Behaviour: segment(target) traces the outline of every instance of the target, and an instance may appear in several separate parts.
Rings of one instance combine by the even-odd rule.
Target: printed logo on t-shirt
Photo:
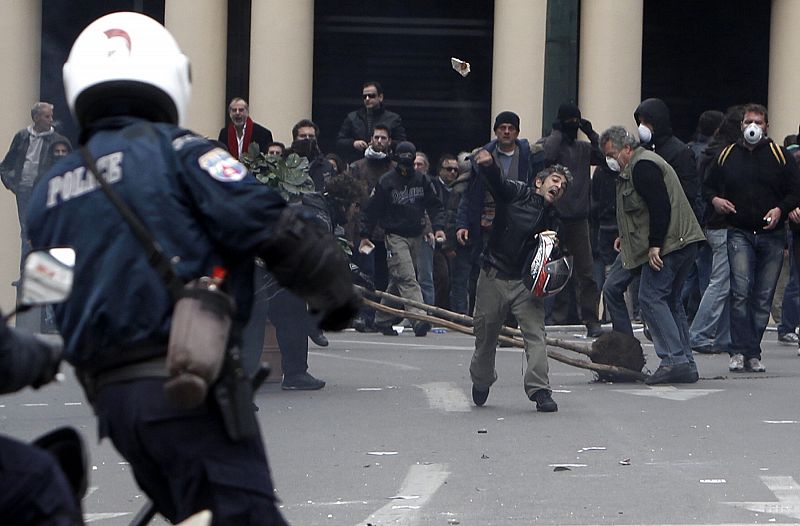
[[[198,161],[200,167],[215,179],[222,182],[234,182],[241,181],[247,173],[247,169],[237,160],[231,156],[228,152],[220,148],[215,148],[201,156]]]

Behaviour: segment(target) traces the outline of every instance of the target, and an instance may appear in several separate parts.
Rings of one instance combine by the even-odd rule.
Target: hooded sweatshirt
[[[670,164],[675,171],[686,196],[697,218],[700,219],[704,207],[700,196],[701,184],[697,171],[695,158],[689,146],[673,135],[669,111],[663,100],[656,98],[651,98],[643,101],[635,110],[634,117],[638,126],[643,119],[654,128],[651,141],[643,146],[655,152]]]

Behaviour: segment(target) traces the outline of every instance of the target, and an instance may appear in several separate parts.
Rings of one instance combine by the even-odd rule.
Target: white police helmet
[[[116,12],[97,19],[84,29],[74,43],[67,61],[62,68],[66,97],[71,112],[82,127],[98,118],[115,115],[136,115],[155,121],[178,124],[184,121],[191,88],[190,63],[170,33],[158,22],[142,14],[131,12]]]

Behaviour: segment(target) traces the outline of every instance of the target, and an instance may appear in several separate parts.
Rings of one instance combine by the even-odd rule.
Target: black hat
[[[496,118],[494,123],[493,130],[497,130],[498,127],[503,124],[509,124],[513,125],[518,132],[520,129],[520,120],[519,116],[515,113],[510,111],[503,111],[498,114]]]
[[[406,159],[410,159],[412,163],[416,156],[416,149],[414,144],[408,141],[401,141],[395,148],[394,153],[396,160]]]
[[[560,105],[557,114],[557,120],[563,122],[573,118],[580,120],[581,118],[581,113],[577,105],[570,103],[564,103]]]

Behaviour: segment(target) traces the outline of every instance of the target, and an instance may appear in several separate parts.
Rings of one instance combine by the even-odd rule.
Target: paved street
[[[499,349],[497,368],[499,377],[484,408],[472,406],[468,368],[473,338],[450,332],[417,339],[409,330],[394,338],[349,331],[331,335],[329,348],[311,347],[311,372],[329,383],[319,392],[285,392],[275,383],[263,386],[256,400],[283,512],[292,525],[356,525],[679,524],[756,524],[800,522],[800,456],[793,451],[800,438],[800,408],[797,391],[800,363],[796,348],[776,343],[776,332],[768,332],[764,342],[766,373],[728,373],[727,355],[697,356],[701,379],[697,384],[677,387],[595,383],[591,372],[551,361],[551,380],[559,413],[538,414],[521,389],[522,350]],[[91,448],[91,491],[84,503],[88,519],[98,525],[125,525],[144,501],[128,470],[107,442],[97,445],[94,421],[77,385],[68,373],[67,381],[39,392],[29,391],[0,399],[0,431],[28,440],[58,425],[71,424],[83,431]],[[563,329],[549,335],[582,341],[579,330]],[[650,345],[645,346],[650,368],[658,363]]]

